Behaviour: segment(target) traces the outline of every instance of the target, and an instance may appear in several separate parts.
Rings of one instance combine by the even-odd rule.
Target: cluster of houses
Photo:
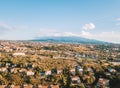
[[[14,73],[18,73],[16,72],[22,73],[20,72],[25,72],[27,76],[34,76],[35,74],[35,73],[32,69],[34,66],[35,65],[28,63],[30,64],[25,65],[28,67],[26,68],[31,68],[31,69],[19,68],[15,67],[18,66],[14,64],[14,65],[9,64],[11,63],[6,63],[7,66],[6,67],[2,67],[2,64],[0,67],[0,72],[10,72],[11,74]],[[72,84],[77,85],[81,83],[81,80],[79,76],[75,74],[77,74],[77,72],[82,72],[80,73],[84,74],[84,70],[82,66],[78,65],[73,68],[70,68],[69,70]],[[59,74],[64,74],[64,69],[59,70],[57,69],[54,69],[50,70],[42,71],[40,72],[41,78],[44,78],[44,76],[47,76]],[[99,78],[99,80],[97,84],[98,88],[102,88],[99,86],[104,86],[102,85],[109,87],[109,80],[104,78]],[[106,76],[109,72],[110,73],[114,72],[115,74],[116,70],[112,68],[108,68],[108,73],[106,73]],[[88,67],[87,70],[88,71],[92,73],[94,76],[94,70],[90,67]],[[46,87],[37,87],[40,88],[48,88]],[[10,87],[13,88],[20,88],[18,87]],[[52,88],[59,88],[57,87],[49,87]],[[26,88],[32,88],[30,87],[23,87]],[[2,87],[0,87],[0,88],[4,88]],[[28,86],[30,86],[29,84]]]
[[[48,85],[44,86],[40,85],[32,85],[28,84],[25,84],[17,86],[15,85],[1,85],[0,88],[59,88],[59,85]]]
[[[45,55],[47,51],[48,52],[53,53],[52,58],[70,58],[68,57],[77,58],[87,58],[98,59],[99,57],[99,53],[95,51],[96,49],[100,50],[101,48],[101,47],[94,45],[85,45],[87,46],[83,45],[85,46],[81,45],[77,45],[63,44],[46,43],[32,42],[19,42],[15,41],[17,42],[13,41],[15,42],[9,41],[3,41],[1,42],[0,40],[0,52],[4,52],[3,51],[7,53],[5,54],[10,53],[14,56],[22,56],[31,55],[35,55],[37,54],[39,56]],[[108,48],[108,47],[103,49],[103,51],[104,51],[109,54],[112,56],[110,57],[116,57],[114,58],[120,57],[120,53],[118,52],[120,49],[120,47],[118,46],[110,46],[113,48]],[[88,53],[83,52],[79,52],[72,50],[67,49],[66,47],[73,47],[77,48],[75,47],[79,48],[80,46],[83,47],[85,47],[89,49],[88,51],[84,50]],[[64,48],[66,52],[65,52],[61,55],[62,50],[58,50],[58,49],[55,50],[50,47],[54,46],[58,48],[58,47],[62,46],[63,48],[63,46],[66,48]],[[0,54],[1,57],[3,55],[1,54]],[[98,47],[100,48],[95,48]],[[104,47],[106,47],[105,45]],[[109,53],[110,52],[112,53]]]
[[[97,85],[98,88],[104,88],[102,87],[109,88],[110,88],[109,85],[110,85],[109,82],[110,80],[102,78],[99,78]]]
[[[91,49],[91,51],[87,53],[82,52],[78,52],[74,50],[67,50],[67,47],[65,50],[64,54],[62,50],[52,50],[48,49],[49,47],[54,46],[58,46],[64,45],[66,48],[66,44],[58,44],[44,43],[22,42],[9,42],[3,41],[1,42],[0,43],[0,58],[4,55],[3,52],[7,54],[12,54],[10,55],[15,57],[20,56],[35,55],[37,54],[41,59],[43,55],[44,57],[46,53],[47,54],[53,53],[52,54],[51,56],[46,55],[48,57],[53,58],[51,59],[62,58],[60,59],[67,58],[87,58],[98,59],[98,53],[95,52],[94,49],[95,48],[94,45],[91,45],[87,48]],[[7,62],[3,64],[0,60],[0,72],[8,72],[12,74],[13,73],[20,73],[25,72],[27,76],[34,76],[36,74],[34,70],[32,69],[36,66],[32,63],[26,63],[26,65],[25,67],[21,67],[16,64],[12,64]],[[84,74],[84,70],[82,65],[77,65],[74,67],[69,69],[71,81],[73,85],[77,85],[81,83],[82,82],[80,78],[77,74],[77,72]],[[50,70],[44,70],[39,72],[39,73],[43,79],[44,77],[45,76],[60,74],[64,74],[64,70],[62,69],[52,69]],[[109,88],[109,84],[110,80],[102,77],[101,76],[98,80],[97,85],[98,88],[102,88],[100,87],[105,86],[107,88]],[[115,74],[117,74],[117,70],[113,69],[115,68],[108,67],[106,72],[105,75],[108,76],[109,76],[114,73]],[[27,85],[22,85],[22,87],[13,85],[10,85],[10,88],[36,88],[32,85],[25,84]],[[37,88],[54,88],[59,88],[57,84],[57,86],[53,85],[49,85],[45,86],[41,85],[38,85]],[[87,71],[92,73],[93,77],[95,73],[93,68],[89,67],[88,66]],[[110,62],[110,64],[116,65],[120,65],[120,61],[118,62]],[[113,47],[112,50],[117,51],[119,51],[120,49],[119,47]],[[5,86],[7,85],[2,85],[0,88],[9,88]],[[120,53],[115,53],[112,55],[117,56],[115,55],[120,55]],[[111,50],[107,49],[106,48],[106,52],[108,52]],[[70,47],[73,45],[69,45]],[[109,65],[108,62],[107,64]]]
[[[14,56],[21,56],[32,55],[39,54],[37,55],[41,56],[47,52],[55,53],[53,56],[53,58],[65,58],[69,57],[84,58],[91,58],[96,59],[98,55],[94,53],[88,54],[75,52],[68,50],[64,54],[60,56],[60,52],[63,52],[59,50],[49,50],[48,48],[44,48],[46,47],[57,46],[55,47],[63,46],[67,47],[67,46],[71,47],[72,45],[61,44],[47,43],[40,43],[34,42],[36,43],[30,42],[7,42],[3,41],[5,42],[0,42],[0,50],[1,52],[10,53]],[[33,48],[32,50],[30,49],[32,46]],[[46,52],[44,53],[42,55],[42,52]],[[58,55],[55,55],[56,54]]]

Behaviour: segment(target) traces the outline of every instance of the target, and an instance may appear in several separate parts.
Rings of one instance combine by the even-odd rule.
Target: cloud
[[[120,25],[120,23],[115,24],[118,26]]]
[[[20,30],[25,30],[29,28],[28,26],[24,25],[19,25],[21,26],[15,25],[9,25],[5,23],[0,23],[0,36],[3,35],[5,35],[7,33],[13,32],[17,30],[17,31]]]
[[[107,32],[103,32],[96,34],[91,33],[87,31],[81,31],[81,33],[77,33],[67,32],[59,32],[55,30],[40,30],[39,35],[38,37],[42,37],[47,36],[47,37],[52,36],[58,37],[63,36],[71,36],[78,37],[82,37],[86,38],[99,40],[109,42],[120,43],[120,32],[113,32],[115,31]]]
[[[120,21],[120,18],[117,18],[116,21]]]
[[[90,32],[84,31],[82,31],[81,34],[81,36],[85,37],[90,36],[91,36]]]
[[[110,31],[112,32],[104,32],[97,34],[91,34],[93,33],[83,31],[81,34],[82,37],[93,39],[104,41],[109,42],[120,43],[120,39],[119,41],[120,37],[120,33],[118,32]]]
[[[50,29],[40,29],[38,33],[38,36],[41,36],[39,37],[44,36],[52,36],[56,34],[56,35],[59,34],[56,30]]]
[[[14,28],[6,24],[2,23],[0,23],[0,29],[9,30],[10,30]]]
[[[101,35],[100,33],[98,37],[96,34],[96,38],[99,39],[110,42],[120,43],[120,39],[119,41],[120,37],[120,33],[118,32],[110,31],[112,32],[102,32]]]
[[[117,21],[116,25],[119,26],[120,24],[120,18],[117,18],[116,21]]]
[[[7,31],[14,29],[15,28],[11,26],[4,23],[0,23],[0,34],[2,34],[6,32]]]
[[[61,32],[54,30],[47,29],[44,29],[40,30],[38,35],[39,37],[48,36],[53,36],[57,37],[62,36],[78,36],[80,35],[70,32]]]
[[[85,30],[91,30],[95,28],[95,25],[92,23],[87,23],[89,24],[85,24],[82,28]]]

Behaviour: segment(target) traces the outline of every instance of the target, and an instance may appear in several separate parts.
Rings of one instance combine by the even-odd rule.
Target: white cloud
[[[80,35],[70,32],[63,32],[62,34],[65,36],[80,36]]]
[[[120,43],[120,33],[112,31],[113,32],[104,32],[97,34],[92,34],[88,32],[84,32],[80,35],[83,37],[93,39],[104,41],[109,42]]]
[[[81,36],[88,38],[90,36],[91,36],[90,32],[84,31],[82,31],[81,34]]]
[[[0,23],[0,34],[2,34],[10,30],[14,29],[15,28],[11,26],[4,23]]]
[[[38,33],[38,36],[41,36],[39,37],[44,36],[53,36],[55,33],[57,36],[58,32],[56,30],[50,29],[40,29]]]
[[[18,26],[14,25],[16,26],[12,25],[9,25],[5,23],[0,23],[0,34],[4,34],[12,30],[17,29],[28,29],[28,26]]]
[[[120,21],[120,18],[117,18],[116,21]]]
[[[95,25],[92,23],[87,23],[89,24],[85,24],[82,28],[85,30],[91,30],[95,28]]]
[[[120,18],[117,18],[116,21],[117,21],[116,25],[119,26],[120,24]]]
[[[118,26],[120,25],[120,23],[115,24]]]
[[[57,37],[62,36],[69,36],[82,37],[86,38],[99,40],[109,42],[120,43],[120,32],[113,32],[115,31],[109,32],[104,32],[97,34],[93,34],[89,32],[85,31],[81,31],[81,33],[76,34],[78,33],[66,32],[60,32],[53,30],[43,30],[42,32],[42,29],[40,33],[39,31],[39,36],[37,37],[49,36],[53,36]]]
[[[51,29],[47,30],[49,29],[43,29],[41,30],[40,30],[38,35],[39,37],[46,36],[57,36],[55,37],[64,36],[78,36],[80,35],[70,32],[59,32],[55,30],[49,30]]]
[[[10,30],[14,28],[6,24],[2,23],[0,23],[0,29],[9,30]]]
[[[100,33],[98,37],[96,34],[96,38],[99,39],[110,42],[120,43],[120,33],[112,31],[113,32],[102,32],[101,35]]]

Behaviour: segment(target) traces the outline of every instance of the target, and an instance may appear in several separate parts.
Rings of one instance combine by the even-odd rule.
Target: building
[[[109,88],[109,80],[108,79],[100,78],[99,79],[97,85],[98,88],[104,88],[102,87],[106,88]]]
[[[81,82],[79,77],[78,76],[75,76],[71,77],[71,82],[74,84],[79,84]]]
[[[51,70],[47,71],[46,70],[45,75],[51,75]]]
[[[25,56],[25,53],[13,53],[13,56]]]
[[[70,73],[71,75],[75,75],[76,73],[76,72],[75,68],[71,69],[70,68]]]
[[[0,67],[0,72],[7,72],[7,68],[5,67],[1,68]]]
[[[34,72],[30,71],[27,71],[27,76],[31,76],[34,75]]]

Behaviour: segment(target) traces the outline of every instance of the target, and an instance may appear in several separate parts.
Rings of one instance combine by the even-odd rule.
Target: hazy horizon
[[[120,10],[119,12],[120,4],[120,0],[73,0],[43,0],[1,0],[0,3],[0,40],[28,40],[36,38],[34,37],[54,36],[72,36],[81,37],[98,40],[103,41],[116,43],[120,43]]]

